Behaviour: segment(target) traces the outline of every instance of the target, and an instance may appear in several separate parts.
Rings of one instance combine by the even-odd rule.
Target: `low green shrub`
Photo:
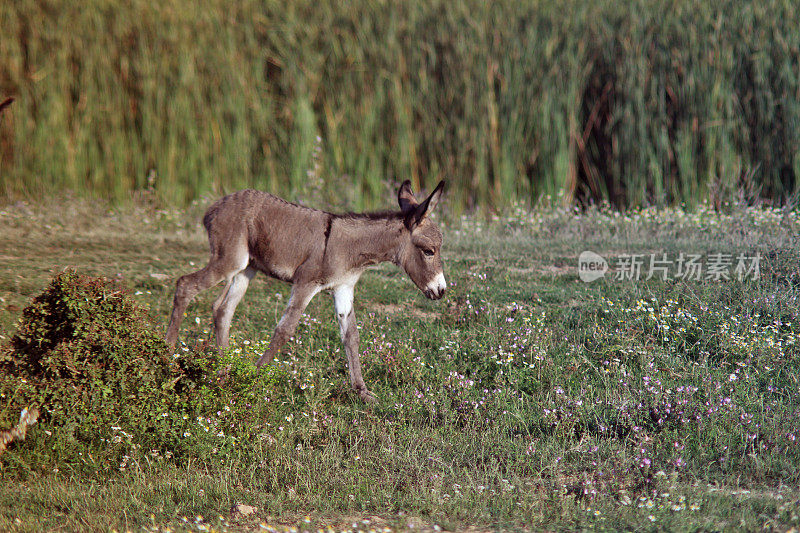
[[[162,339],[142,307],[137,304],[123,285],[107,279],[89,277],[67,270],[55,276],[48,287],[23,312],[18,328],[8,344],[0,348],[0,429],[14,426],[23,408],[37,408],[42,413],[38,424],[29,432],[27,443],[14,445],[11,453],[1,457],[6,467],[14,463],[36,469],[61,468],[65,465],[105,470],[124,469],[131,457],[165,458],[198,456],[221,451],[261,430],[270,410],[268,391],[282,384],[290,386],[285,371],[273,366],[259,372],[254,365],[255,353],[236,344],[223,351],[204,345],[194,347],[180,346],[176,354]]]
[[[24,407],[37,407],[41,412],[40,426],[29,435],[29,446],[37,452],[37,463],[78,461],[103,465],[116,460],[131,447],[170,448],[172,453],[184,450],[179,437],[187,405],[181,398],[180,390],[193,387],[188,381],[202,379],[202,375],[189,376],[153,327],[143,310],[120,284],[106,279],[83,276],[70,270],[56,275],[46,290],[25,309],[16,333],[0,353],[0,390],[3,402],[0,424],[8,427]]]

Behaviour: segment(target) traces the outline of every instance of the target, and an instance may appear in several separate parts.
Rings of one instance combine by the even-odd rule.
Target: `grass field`
[[[355,294],[366,382],[379,397],[377,406],[365,406],[345,387],[346,369],[330,298],[320,294],[310,305],[296,337],[273,366],[274,385],[219,399],[224,407],[201,416],[185,436],[191,453],[177,460],[164,448],[142,449],[136,427],[113,428],[106,448],[77,457],[35,461],[48,446],[45,424],[33,425],[25,442],[15,444],[0,457],[0,530],[258,531],[263,530],[517,530],[787,530],[800,527],[800,394],[798,385],[800,213],[731,205],[720,211],[640,210],[625,214],[600,210],[580,212],[545,205],[531,212],[511,210],[494,218],[442,220],[449,292],[441,302],[428,301],[391,265],[364,274]],[[165,329],[175,278],[204,264],[207,244],[199,222],[207,201],[177,212],[145,202],[111,209],[64,197],[37,205],[17,204],[0,207],[0,342],[7,342],[24,307],[66,266],[85,274],[122,279],[161,332]],[[257,276],[233,320],[234,347],[224,356],[247,371],[268,340],[288,296],[288,285]],[[190,306],[179,352],[192,355],[209,339],[211,290]],[[613,269],[589,284],[578,279],[578,255],[588,249],[606,258]],[[702,279],[661,279],[661,271],[647,279],[652,253],[672,278],[678,277],[679,258],[697,254]],[[640,279],[617,279],[634,253],[643,260]],[[231,510],[238,503],[257,508],[247,517]],[[758,272],[736,269],[741,255],[746,268],[758,257]],[[122,459],[111,463],[94,459],[112,450]],[[732,279],[713,280],[714,264]]]

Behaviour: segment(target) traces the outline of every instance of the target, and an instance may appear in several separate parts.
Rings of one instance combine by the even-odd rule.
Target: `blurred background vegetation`
[[[250,186],[300,200],[312,184],[325,201],[359,209],[387,205],[387,188],[409,177],[417,188],[431,188],[440,178],[449,180],[452,209],[500,208],[512,201],[535,202],[544,195],[563,196],[565,202],[609,202],[614,206],[721,203],[742,195],[782,203],[794,197],[800,164],[800,10],[794,1],[599,0],[594,2],[518,0],[298,1],[149,0],[67,2],[56,0],[18,0],[0,3],[0,99],[13,95],[17,101],[0,117],[0,199],[30,198],[67,192],[122,201],[141,191],[154,192],[161,201],[176,205]]]

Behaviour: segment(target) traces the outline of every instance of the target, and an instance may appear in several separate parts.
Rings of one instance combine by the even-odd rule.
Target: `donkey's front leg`
[[[359,335],[354,313],[353,304],[354,286],[348,285],[342,285],[333,290],[334,302],[342,340],[347,356],[351,386],[359,395],[364,402],[373,403],[377,401],[376,396],[366,388],[362,375],[359,354]]]
[[[294,333],[301,317],[305,309],[312,298],[319,290],[319,286],[305,284],[301,285],[295,284],[292,288],[290,299],[286,309],[282,317],[276,327],[271,340],[266,350],[255,365],[259,368],[271,362],[279,350]]]

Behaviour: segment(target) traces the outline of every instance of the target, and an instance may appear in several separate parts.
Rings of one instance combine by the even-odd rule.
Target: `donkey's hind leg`
[[[217,346],[223,348],[227,346],[229,342],[229,330],[234,312],[238,304],[246,292],[249,282],[255,275],[257,271],[251,267],[248,267],[234,275],[229,279],[223,292],[213,305],[214,329],[216,342]]]
[[[198,271],[183,276],[179,278],[176,284],[176,290],[173,301],[173,307],[166,335],[166,343],[173,347],[177,341],[180,323],[187,308],[190,302],[198,293],[211,287],[224,279],[224,277],[211,263],[204,268]]]

